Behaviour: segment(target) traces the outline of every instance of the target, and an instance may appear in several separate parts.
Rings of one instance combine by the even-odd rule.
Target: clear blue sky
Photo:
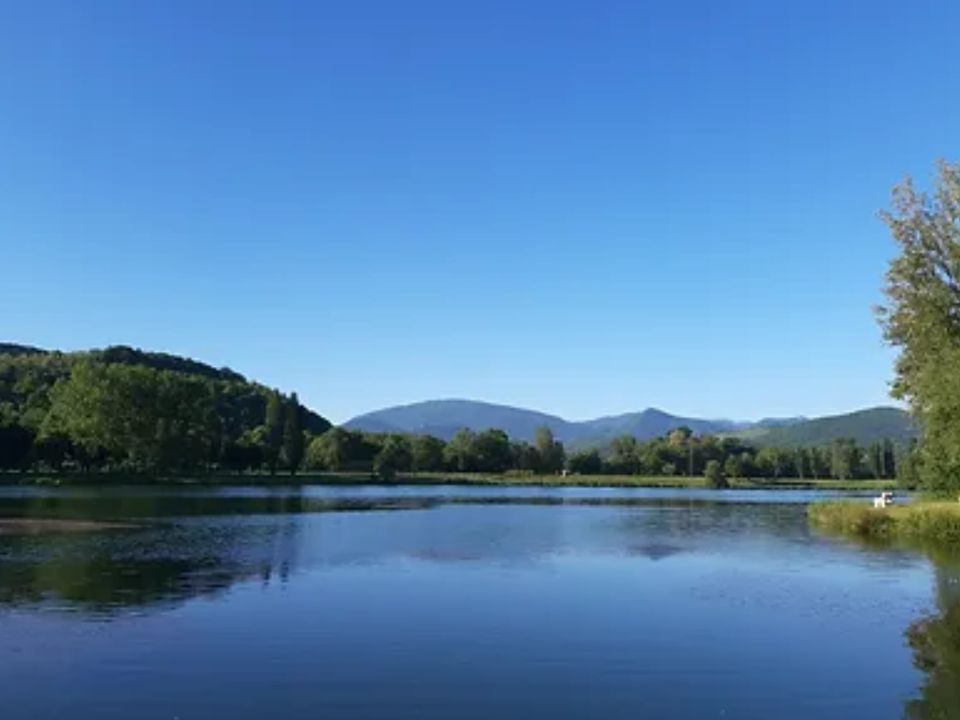
[[[30,2],[0,4],[0,337],[65,350],[119,343],[189,355],[292,391],[335,422],[384,405],[438,397],[467,397],[533,407],[575,419],[655,405],[677,413],[743,418],[841,411],[886,402],[892,362],[871,314],[893,248],[876,214],[905,173],[928,184],[936,158],[960,159],[959,1],[752,0],[389,2]]]

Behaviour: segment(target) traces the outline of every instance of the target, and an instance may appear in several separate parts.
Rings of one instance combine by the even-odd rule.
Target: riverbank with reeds
[[[863,502],[848,501],[815,503],[808,508],[808,518],[812,526],[828,533],[870,540],[903,540],[913,542],[947,544],[960,546],[960,501],[928,501],[920,500],[909,504],[877,508]]]

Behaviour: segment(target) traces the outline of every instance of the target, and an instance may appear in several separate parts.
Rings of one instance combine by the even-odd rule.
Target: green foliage
[[[218,369],[184,358],[120,347],[86,353],[61,354],[7,345],[0,354],[0,468],[62,470],[118,470],[154,473],[203,471],[217,467],[237,471],[260,468],[264,462],[276,463],[280,453],[276,441],[276,415],[267,423],[267,405],[280,406],[280,440],[284,440],[284,426],[292,419],[282,414],[286,401],[276,392],[249,382],[233,371]],[[330,423],[299,405],[298,424],[312,431],[325,431]],[[284,457],[288,467],[300,464],[303,432],[299,454],[296,435],[290,434]]]
[[[503,472],[510,468],[512,460],[512,453],[509,438],[504,431],[497,429],[490,429],[477,434],[474,438],[472,449],[474,465],[474,470],[482,472]]]
[[[793,453],[783,448],[773,447],[765,447],[760,449],[755,458],[755,464],[763,475],[776,479],[782,476],[794,476],[796,472],[794,461]]]
[[[954,546],[960,543],[960,502],[917,502],[905,505],[885,508],[875,508],[865,503],[849,502],[826,502],[812,504],[808,510],[809,521],[817,528],[833,533],[880,540],[901,539],[924,543],[934,543]]]
[[[913,652],[914,665],[926,675],[921,697],[908,703],[906,717],[919,719],[938,718],[955,718],[960,707],[960,602],[955,601],[944,607],[940,615],[925,618],[912,624],[907,632],[908,642]]]
[[[716,489],[720,489],[730,487],[724,474],[722,467],[718,460],[712,459],[706,462],[704,474],[708,486]]]
[[[833,477],[843,480],[857,476],[861,468],[861,454],[855,443],[851,440],[835,440],[831,446],[831,473]]]
[[[891,515],[887,512],[873,507],[863,502],[826,502],[811,504],[808,510],[808,517],[812,525],[824,531],[836,534],[856,536],[867,538],[880,539],[890,538],[894,531],[894,523]]]
[[[908,402],[922,429],[918,468],[923,486],[929,491],[946,494],[960,490],[960,165],[941,163],[937,191],[931,196],[917,191],[909,179],[894,190],[892,211],[883,215],[899,248],[899,255],[890,263],[885,290],[888,304],[878,311],[887,341],[899,350],[893,394]]]
[[[128,467],[162,471],[195,467],[210,459],[213,441],[219,434],[210,388],[202,379],[176,373],[129,365],[107,365],[85,360],[75,365],[69,379],[58,383],[51,394],[51,407],[43,427],[43,436],[64,435],[90,455],[103,451]]]
[[[615,439],[608,448],[575,453],[565,464],[565,450],[547,427],[539,430],[535,444],[512,442],[503,430],[459,431],[448,443],[436,437],[364,433],[334,427],[299,403],[298,399],[247,381],[230,370],[220,370],[189,360],[122,347],[89,353],[63,354],[32,350],[0,355],[0,469],[40,469],[49,471],[191,473],[219,470],[237,473],[276,469],[355,473],[380,472],[477,473],[551,476],[566,467],[581,476],[704,475],[711,460],[719,464],[723,476],[741,478],[831,477],[832,448],[756,449],[738,438],[697,435],[686,427],[644,442],[630,435]],[[846,477],[890,477],[894,467],[892,444],[862,448],[853,443],[844,446],[853,457],[836,470]]]
[[[349,453],[350,433],[340,428],[334,427],[322,435],[311,440],[306,451],[306,466],[308,470],[322,470],[337,471],[345,468]]]
[[[897,462],[896,469],[896,475],[899,485],[904,488],[910,490],[915,490],[920,486],[921,480],[919,468],[920,458],[916,444],[913,444],[902,454]]]
[[[568,466],[570,471],[575,473],[584,475],[599,474],[603,472],[603,461],[598,450],[584,450],[573,454],[568,460]]]
[[[448,467],[453,470],[464,472],[474,469],[475,459],[474,449],[475,441],[475,434],[467,429],[462,429],[455,434],[447,444],[444,450],[444,460]]]
[[[275,472],[279,461],[284,435],[284,405],[282,397],[278,391],[274,390],[269,393],[266,405],[263,440],[264,444],[263,454],[272,475]]]
[[[723,471],[724,475],[730,478],[738,478],[744,476],[744,468],[743,463],[740,457],[736,455],[729,455],[724,462]]]
[[[412,453],[409,439],[403,436],[392,435],[387,437],[381,448],[374,459],[373,469],[379,478],[385,481],[392,481],[397,472],[410,471],[412,462]]]
[[[541,461],[540,455],[536,448],[528,443],[524,442],[518,442],[511,445],[512,465],[519,473],[526,475],[532,475],[540,471]]]
[[[295,392],[290,398],[285,404],[281,448],[281,459],[286,468],[293,474],[299,469],[304,455],[305,442],[302,418],[303,412]]]
[[[412,470],[420,472],[438,472],[445,469],[444,460],[444,442],[437,438],[426,435],[413,437],[411,450],[412,456]]]
[[[629,436],[622,436],[614,440],[610,447],[611,463],[616,467],[618,471],[627,474],[640,474],[645,464],[640,455],[640,445],[635,437]],[[651,465],[663,465],[653,458]]]
[[[868,444],[889,439],[901,444],[917,436],[918,429],[908,413],[896,407],[875,407],[845,414],[811,419],[763,428],[754,428],[738,433],[739,437],[758,446],[789,447],[829,445],[836,438],[847,438],[855,440],[859,444]]]
[[[543,426],[536,430],[535,445],[539,459],[539,471],[550,474],[559,472],[563,469],[565,461],[565,451],[562,443],[556,441],[550,428]]]

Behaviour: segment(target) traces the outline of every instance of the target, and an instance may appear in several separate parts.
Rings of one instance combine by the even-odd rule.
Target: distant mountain
[[[778,418],[764,418],[754,423],[747,425],[757,428],[769,428],[787,426],[807,421],[808,418],[801,416],[794,416],[796,417]]]
[[[727,420],[713,420],[675,416],[658,409],[650,408],[642,411],[578,422],[534,411],[508,406],[475,401],[457,400],[436,400],[388,408],[359,416],[347,422],[344,427],[371,432],[397,432],[434,435],[447,440],[464,427],[478,432],[490,428],[504,429],[513,439],[532,441],[539,427],[548,426],[557,438],[573,448],[605,445],[617,437],[630,435],[643,439],[658,437],[682,426],[688,427],[698,434],[716,434],[737,432],[753,425]],[[787,423],[789,420],[779,420],[775,423]]]
[[[712,420],[675,416],[655,408],[649,408],[639,412],[599,418],[574,424],[574,430],[569,439],[561,438],[573,446],[591,446],[604,445],[616,438],[628,434],[643,440],[661,436],[681,426],[689,427],[695,434],[718,434],[734,431],[743,425],[727,420]]]
[[[889,439],[902,442],[918,436],[918,430],[907,412],[896,407],[876,407],[845,414],[811,419],[785,425],[751,428],[737,434],[759,445],[782,446],[821,445],[840,438],[851,438],[862,444]]]
[[[493,428],[503,429],[511,438],[532,440],[538,427],[548,426],[558,439],[566,441],[572,434],[572,428],[576,425],[556,416],[513,407],[476,401],[451,399],[453,400],[435,400],[388,408],[359,416],[345,423],[346,428],[372,432],[400,432],[433,435],[448,440],[460,429],[467,428],[477,431]]]
[[[344,424],[347,428],[378,433],[388,432],[426,434],[448,439],[462,428],[478,431],[493,428],[504,429],[513,439],[532,441],[538,428],[545,426],[570,448],[600,447],[625,434],[648,440],[685,425],[698,434],[734,435],[761,445],[807,445],[828,443],[837,438],[854,438],[861,444],[889,438],[900,442],[915,436],[917,431],[906,412],[893,407],[878,407],[843,415],[811,419],[802,417],[766,418],[756,422],[743,422],[721,419],[706,419],[676,416],[655,408],[585,421],[569,421],[557,416],[509,406],[475,401],[455,399],[429,401],[393,407],[358,416]]]

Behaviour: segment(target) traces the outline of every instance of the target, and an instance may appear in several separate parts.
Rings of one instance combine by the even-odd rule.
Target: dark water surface
[[[135,521],[139,529],[63,535],[0,536],[0,718],[199,718],[835,718],[960,717],[955,660],[960,651],[960,618],[949,615],[960,594],[960,562],[907,550],[865,548],[812,534],[805,522],[805,503],[828,495],[814,492],[425,487],[0,489],[0,515]],[[924,653],[916,659],[904,633],[912,626]]]

